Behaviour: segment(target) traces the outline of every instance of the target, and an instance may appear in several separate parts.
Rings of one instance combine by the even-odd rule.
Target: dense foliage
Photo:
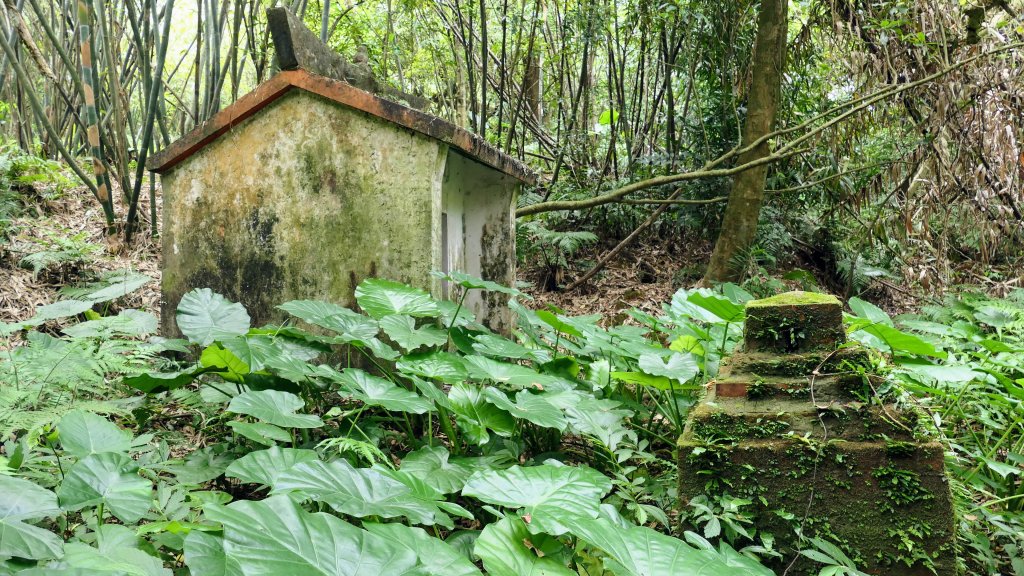
[[[694,394],[734,346],[742,327],[744,291],[728,284],[721,293],[680,290],[658,318],[635,311],[632,324],[602,328],[597,317],[567,317],[554,311],[532,311],[514,302],[523,297],[514,290],[455,273],[444,278],[463,290],[494,289],[510,295],[520,323],[516,340],[486,330],[457,302],[438,302],[422,291],[384,280],[365,280],[356,294],[361,313],[325,302],[293,301],[279,307],[293,319],[281,326],[251,327],[245,309],[206,289],[183,297],[176,319],[188,341],[138,338],[155,331],[156,318],[134,309],[103,317],[91,311],[94,304],[131,289],[130,279],[41,309],[29,323],[1,325],[13,347],[0,363],[4,444],[0,482],[7,497],[0,504],[0,573],[187,574],[289,573],[362,574],[369,568],[387,574],[575,574],[770,574],[756,559],[801,551],[772,549],[773,535],[753,532],[742,500],[712,497],[681,506],[675,497],[672,446]],[[921,318],[901,319],[902,332],[879,308],[855,299],[848,322],[852,336],[878,351],[876,363],[889,374],[883,394],[922,405],[949,447],[949,463],[961,508],[962,560],[974,574],[1021,569],[1024,494],[1021,484],[1024,372],[1018,360],[1024,332],[1024,295],[1003,301],[974,296],[925,309]],[[838,544],[807,533],[803,555],[823,563],[822,574],[858,573]],[[37,329],[82,312],[93,319],[68,325],[60,337]],[[156,354],[171,351],[181,358],[170,364]]]

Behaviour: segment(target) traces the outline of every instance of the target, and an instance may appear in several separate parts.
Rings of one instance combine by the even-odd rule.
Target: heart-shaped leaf
[[[310,324],[321,327],[336,333],[341,342],[367,342],[375,338],[380,330],[376,321],[351,310],[329,302],[306,300],[297,300],[285,303],[277,307]]]
[[[407,549],[415,554],[424,574],[432,576],[480,576],[480,572],[467,557],[450,545],[418,528],[396,523],[382,524],[364,523],[364,528],[372,534],[391,543],[394,547]]]
[[[225,471],[225,476],[237,478],[243,482],[269,486],[273,486],[278,476],[298,463],[318,460],[316,452],[312,450],[273,447],[268,449],[252,452],[232,462]]]
[[[440,524],[448,527],[452,526],[451,519],[437,506],[437,502],[421,498],[407,485],[372,468],[355,469],[347,461],[340,459],[330,462],[313,461],[299,463],[281,473],[276,480],[272,493],[298,492],[312,499],[326,503],[339,512],[357,517],[376,516],[384,518],[406,517],[413,523],[428,525]]]
[[[515,422],[514,418],[507,412],[486,401],[480,389],[464,383],[452,385],[448,395],[452,411],[456,416],[457,423],[470,441],[478,445],[485,445],[490,439],[488,430],[492,430],[502,436],[510,436],[514,430]]]
[[[390,338],[407,352],[411,352],[425,346],[430,347],[436,347],[447,343],[448,337],[445,331],[435,326],[429,324],[419,328],[415,327],[415,320],[411,317],[403,315],[391,315],[380,319],[380,326]]]
[[[407,548],[397,546],[326,513],[308,513],[286,497],[272,497],[262,501],[240,501],[227,506],[206,506],[205,511],[208,518],[224,526],[223,548],[230,574],[275,575],[298,574],[341,576],[389,575],[401,576],[422,574],[415,554]]]
[[[50,531],[26,523],[48,517],[55,517],[62,513],[57,503],[57,498],[54,493],[24,479],[4,475],[0,475],[0,522],[0,557],[15,557],[36,560],[61,557],[64,541]]]
[[[487,525],[477,539],[473,551],[482,561],[490,576],[577,576],[576,572],[568,569],[563,561],[559,560],[557,552],[564,552],[563,547],[553,539],[543,534],[532,534],[522,519],[512,516]],[[559,545],[554,556],[547,554],[551,551],[546,544]],[[539,553],[542,548],[547,549]]]
[[[112,514],[125,523],[135,523],[150,509],[152,498],[152,484],[138,475],[138,465],[125,454],[106,452],[84,457],[71,467],[57,491],[57,495],[61,505],[65,510],[73,511],[103,503]]]
[[[439,380],[446,383],[452,384],[466,380],[468,373],[464,364],[459,356],[441,351],[433,351],[428,353],[412,354],[402,357],[397,364],[398,370],[406,374]]]
[[[343,371],[336,381],[350,391],[353,397],[369,405],[382,407],[387,410],[420,414],[427,412],[433,408],[431,402],[411,391],[401,387],[390,381],[370,374],[358,369],[350,368]]]
[[[75,410],[66,414],[57,425],[60,442],[66,452],[77,457],[82,458],[90,454],[106,452],[116,452],[127,453],[132,443],[132,434],[94,413],[81,410]]]
[[[664,362],[661,357],[655,354],[644,354],[639,357],[638,366],[643,372],[655,376],[662,376],[682,382],[688,381],[699,373],[700,369],[696,361],[691,354],[674,353]]]
[[[356,299],[360,307],[370,316],[376,319],[395,314],[403,314],[416,317],[437,317],[440,312],[436,303],[426,291],[393,281],[381,279],[368,279],[361,282],[355,291]]]
[[[242,335],[248,331],[250,326],[250,318],[244,307],[240,304],[231,302],[207,288],[193,289],[184,295],[178,305],[176,317],[178,328],[192,342],[205,347],[215,341]]]
[[[487,387],[484,391],[484,397],[487,401],[508,412],[514,417],[526,420],[542,427],[553,428],[564,431],[568,424],[567,420],[562,410],[548,401],[544,393],[534,394],[527,390],[522,390],[517,393],[515,404],[510,400],[504,392],[492,387]]]
[[[248,415],[270,424],[287,428],[317,428],[323,426],[322,420],[317,415],[301,414],[295,412],[304,407],[304,400],[292,393],[275,390],[262,390],[260,391],[248,391],[241,394],[232,399],[227,409],[231,412]]]
[[[563,514],[597,516],[601,500],[612,488],[611,480],[596,470],[586,467],[542,465],[527,467],[514,466],[505,470],[489,470],[476,472],[468,481],[462,492],[463,496],[472,496],[491,504],[522,509],[532,517],[532,524],[551,534],[559,535],[567,531],[559,524],[558,517]]]

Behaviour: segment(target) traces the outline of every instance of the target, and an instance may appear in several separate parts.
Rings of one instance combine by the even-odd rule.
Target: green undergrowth
[[[0,324],[7,350],[0,354],[0,494],[0,574],[439,574],[517,575],[772,574],[759,563],[776,555],[773,534],[754,531],[749,501],[728,495],[728,487],[683,511],[677,501],[673,446],[699,390],[741,338],[747,293],[735,286],[678,292],[657,316],[633,310],[629,324],[601,329],[598,316],[568,317],[556,310],[529,310],[516,290],[455,273],[444,278],[456,288],[457,302],[437,301],[421,290],[384,280],[366,280],[357,290],[358,311],[319,301],[283,302],[278,325],[253,327],[244,308],[206,289],[184,296],[175,317],[185,339],[158,339],[153,315],[131,309],[104,316],[106,298],[133,290],[130,277],[70,292],[23,324]],[[974,574],[1018,573],[1021,561],[1020,402],[1021,299],[993,300],[972,297],[897,324],[872,305],[855,300],[847,324],[852,336],[873,350],[872,362],[888,376],[875,391],[896,402],[921,404],[932,427],[943,436],[960,509],[961,561]],[[471,290],[492,290],[508,296],[519,323],[513,335],[492,333],[460,304]],[[855,559],[821,532],[805,536],[803,554],[828,574],[856,574]]]
[[[1,326],[13,348],[0,365],[5,394],[17,395],[17,408],[0,414],[6,440],[0,466],[0,492],[18,497],[0,502],[0,573],[55,574],[496,574],[771,574],[756,559],[691,533],[674,536],[672,442],[701,383],[716,371],[719,358],[734,344],[740,325],[719,320],[707,308],[738,305],[708,291],[682,295],[659,319],[637,313],[638,325],[599,328],[595,317],[569,318],[554,310],[531,311],[518,303],[519,292],[457,273],[443,278],[465,293],[483,289],[505,293],[520,321],[514,338],[488,331],[458,302],[439,302],[420,290],[385,280],[365,280],[356,291],[359,312],[325,302],[293,301],[280,305],[284,323],[254,328],[244,308],[206,289],[189,292],[179,304],[176,320],[185,340],[153,338],[156,318],[131,309],[104,318],[82,294],[42,309],[29,323]],[[95,319],[58,327],[55,322],[84,314]]]

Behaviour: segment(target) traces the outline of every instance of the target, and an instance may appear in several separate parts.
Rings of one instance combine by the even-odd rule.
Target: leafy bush
[[[724,544],[715,547],[693,533],[680,540],[643,525],[667,527],[667,488],[671,440],[695,389],[737,329],[681,295],[662,319],[643,318],[659,327],[598,328],[592,318],[570,318],[551,312],[532,312],[513,302],[523,333],[519,342],[486,330],[458,303],[436,301],[423,291],[385,280],[366,280],[355,293],[363,314],[327,302],[295,301],[280,305],[296,322],[253,329],[244,308],[208,290],[193,290],[180,303],[176,321],[189,342],[158,341],[137,345],[139,351],[179,349],[194,359],[173,372],[141,373],[92,361],[88,382],[98,383],[102,374],[125,374],[123,384],[146,396],[118,401],[122,410],[105,410],[52,408],[53,423],[20,428],[5,449],[3,493],[19,494],[17,510],[0,501],[0,523],[18,538],[0,538],[0,557],[7,572],[37,566],[36,570],[169,574],[172,567],[193,574],[249,573],[428,574],[519,574],[671,574],[771,574],[755,561]],[[78,336],[29,343],[18,349],[17,370],[29,365],[27,355],[52,345],[96,347],[98,328],[71,328]],[[519,298],[516,291],[459,274],[445,276],[464,291],[489,288]],[[734,312],[738,305],[705,291],[694,298],[712,308]],[[43,311],[34,322],[81,309],[67,303],[61,311]],[[722,339],[713,343],[682,332],[699,330]],[[55,359],[35,359],[40,372]]]

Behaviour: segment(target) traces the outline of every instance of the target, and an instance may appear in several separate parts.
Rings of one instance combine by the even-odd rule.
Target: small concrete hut
[[[515,278],[514,202],[522,183],[533,183],[533,173],[480,138],[441,119],[356,87],[367,83],[356,67],[325,47],[290,12],[276,8],[269,13],[281,71],[152,158],[147,167],[162,176],[163,202],[162,332],[178,334],[174,312],[182,295],[195,288],[208,287],[244,304],[256,325],[284,318],[275,306],[291,299],[320,299],[353,306],[355,286],[367,277],[384,277],[427,289],[436,296],[445,296],[446,287],[430,275],[431,270],[460,271],[509,285]],[[471,294],[466,304],[497,331],[509,329],[510,315],[501,298]]]

